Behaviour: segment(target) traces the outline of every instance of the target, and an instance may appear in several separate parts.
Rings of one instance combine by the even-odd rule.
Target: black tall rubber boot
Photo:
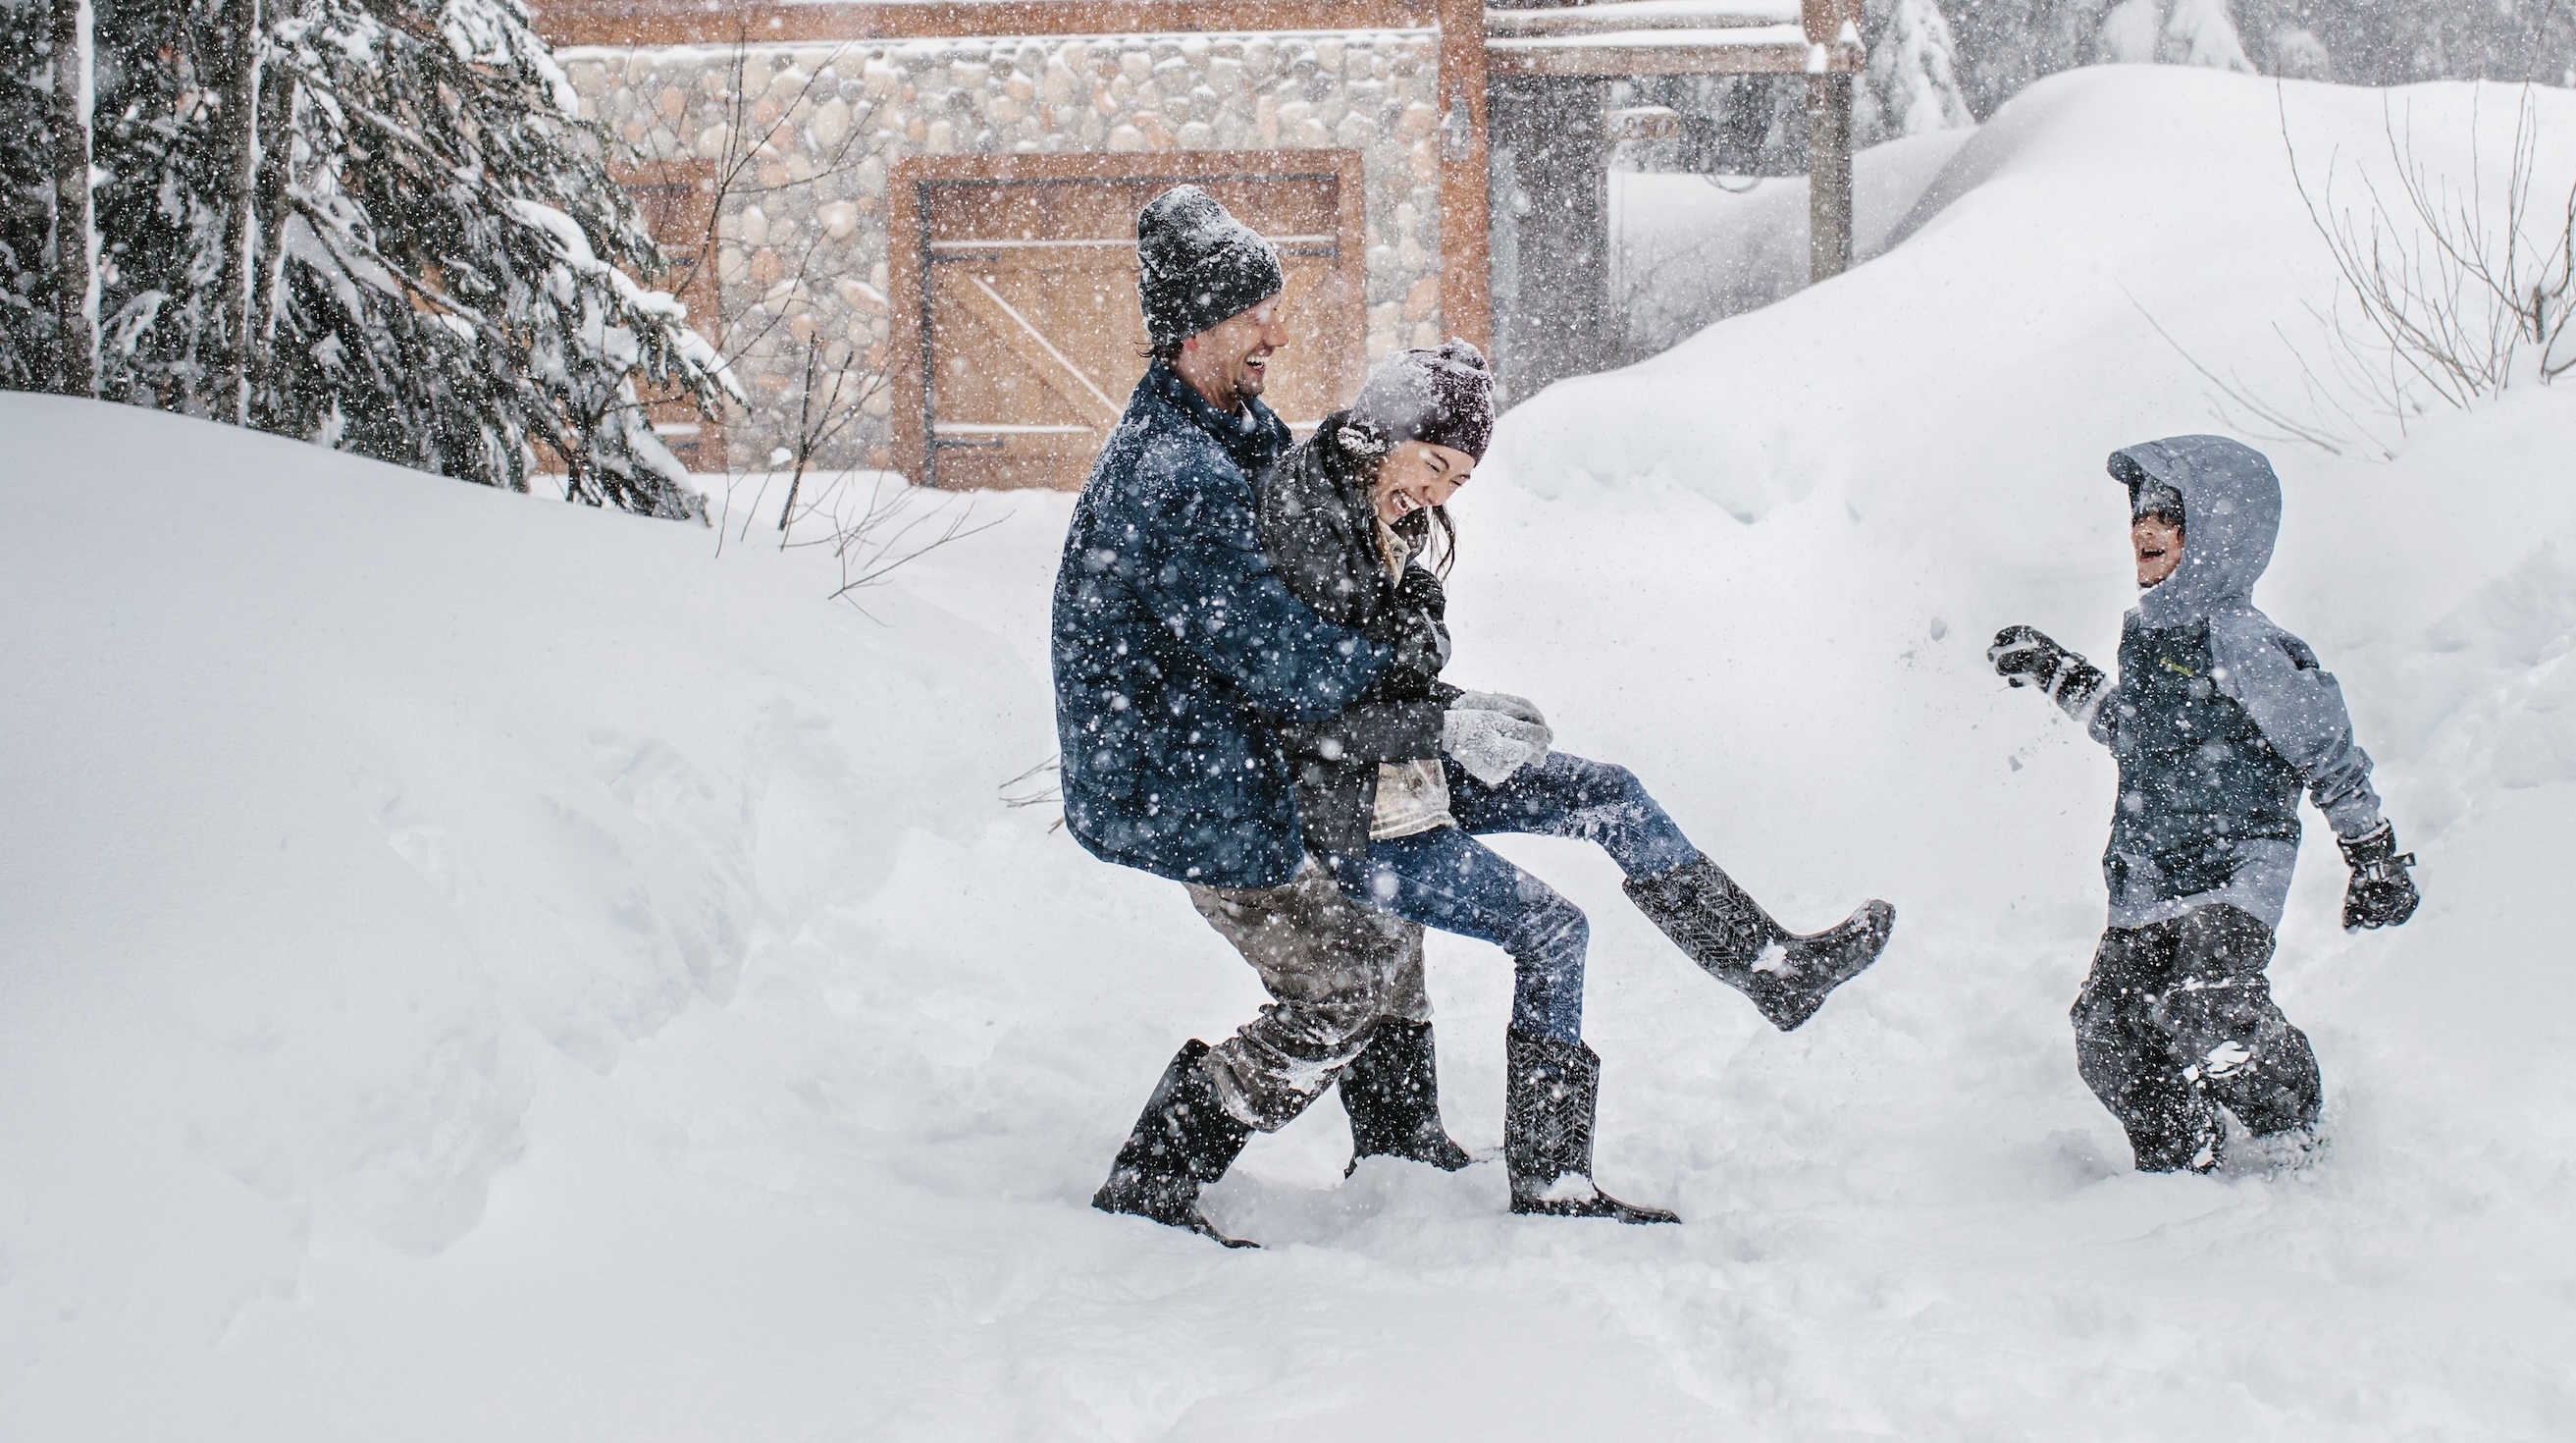
[[[1817,934],[1792,934],[1782,927],[1711,860],[1703,856],[1660,875],[1622,884],[1633,903],[1705,971],[1743,992],[1780,1031],[1791,1031],[1813,1016],[1834,989],[1869,967],[1880,956],[1892,931],[1895,910],[1886,902],[1872,899],[1839,926]]]
[[[1339,1074],[1338,1085],[1351,1128],[1354,1155],[1344,1174],[1349,1177],[1363,1157],[1388,1156],[1427,1163],[1448,1172],[1463,1169],[1473,1160],[1446,1132],[1439,1112],[1435,1048],[1431,1023],[1389,1018],[1379,1025],[1366,1049]]]
[[[1257,1247],[1257,1243],[1224,1235],[1197,1210],[1199,1188],[1220,1178],[1246,1145],[1252,1129],[1226,1114],[1201,1064],[1210,1048],[1192,1038],[1172,1060],[1153,1091],[1131,1135],[1118,1154],[1109,1177],[1092,1199],[1092,1206],[1104,1212],[1137,1216],[1197,1233],[1229,1247]]]
[[[1511,1211],[1516,1214],[1609,1219],[1632,1224],[1679,1223],[1679,1215],[1666,1210],[1627,1204],[1598,1190],[1591,1181],[1593,1141],[1600,1063],[1590,1047],[1509,1029],[1507,1035],[1505,1154],[1511,1182]]]

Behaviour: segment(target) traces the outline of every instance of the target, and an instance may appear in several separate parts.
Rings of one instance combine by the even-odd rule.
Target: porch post
[[[1439,110],[1438,132],[1442,318],[1446,333],[1464,338],[1489,353],[1493,350],[1487,134],[1489,124],[1483,0],[1439,0]]]
[[[1861,0],[1802,0],[1802,26],[1809,45],[1807,104],[1810,128],[1810,283],[1819,282],[1848,270],[1852,257],[1853,213],[1851,168],[1854,73],[1834,67],[1833,61],[1858,52]]]
[[[1844,272],[1851,265],[1853,240],[1851,146],[1854,77],[1848,72],[1811,74],[1806,78],[1810,139],[1810,283],[1823,281]]]

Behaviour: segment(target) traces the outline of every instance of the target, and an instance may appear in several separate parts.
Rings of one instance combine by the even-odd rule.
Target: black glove
[[[2000,630],[1986,655],[1996,671],[2015,687],[2036,686],[2071,713],[2090,701],[2106,681],[2104,672],[2031,627],[2017,625]]]
[[[1408,564],[1396,585],[1396,595],[1400,605],[1427,612],[1436,620],[1445,621],[1445,591],[1439,579],[1424,566]]]
[[[1432,685],[1450,657],[1450,643],[1444,626],[1429,613],[1410,607],[1398,607],[1393,618],[1393,655],[1387,669],[1387,682],[1377,690],[1391,696],[1421,692]]]
[[[2374,830],[2357,838],[2337,838],[2351,871],[2341,914],[2345,930],[2372,929],[2403,924],[2421,902],[2419,893],[2407,869],[2416,862],[2414,856],[2397,852],[2392,823],[2384,822]]]

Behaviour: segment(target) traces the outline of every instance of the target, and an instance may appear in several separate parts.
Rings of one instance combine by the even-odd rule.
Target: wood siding
[[[895,464],[940,487],[1079,487],[1147,363],[1136,289],[1133,218],[1152,196],[1182,180],[1201,185],[1247,223],[1280,244],[1288,285],[1282,308],[1292,339],[1274,361],[1266,401],[1301,430],[1351,400],[1364,376],[1362,165],[1355,151],[1312,151],[920,158],[895,171],[892,260]]]
[[[641,46],[750,43],[759,44],[899,38],[927,39],[1073,35],[1300,32],[1425,28],[1435,21],[1436,0],[1115,0],[987,0],[983,3],[692,3],[688,0],[537,0],[530,7],[537,29],[556,45]]]

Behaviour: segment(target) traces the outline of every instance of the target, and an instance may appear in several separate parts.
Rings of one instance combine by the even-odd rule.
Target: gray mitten
[[[1472,710],[1498,712],[1546,728],[1547,721],[1540,709],[1527,699],[1508,694],[1464,690],[1448,704],[1452,710]]]
[[[1453,708],[1444,714],[1441,749],[1486,786],[1501,786],[1520,768],[1542,760],[1553,737],[1547,727],[1498,710]]]

